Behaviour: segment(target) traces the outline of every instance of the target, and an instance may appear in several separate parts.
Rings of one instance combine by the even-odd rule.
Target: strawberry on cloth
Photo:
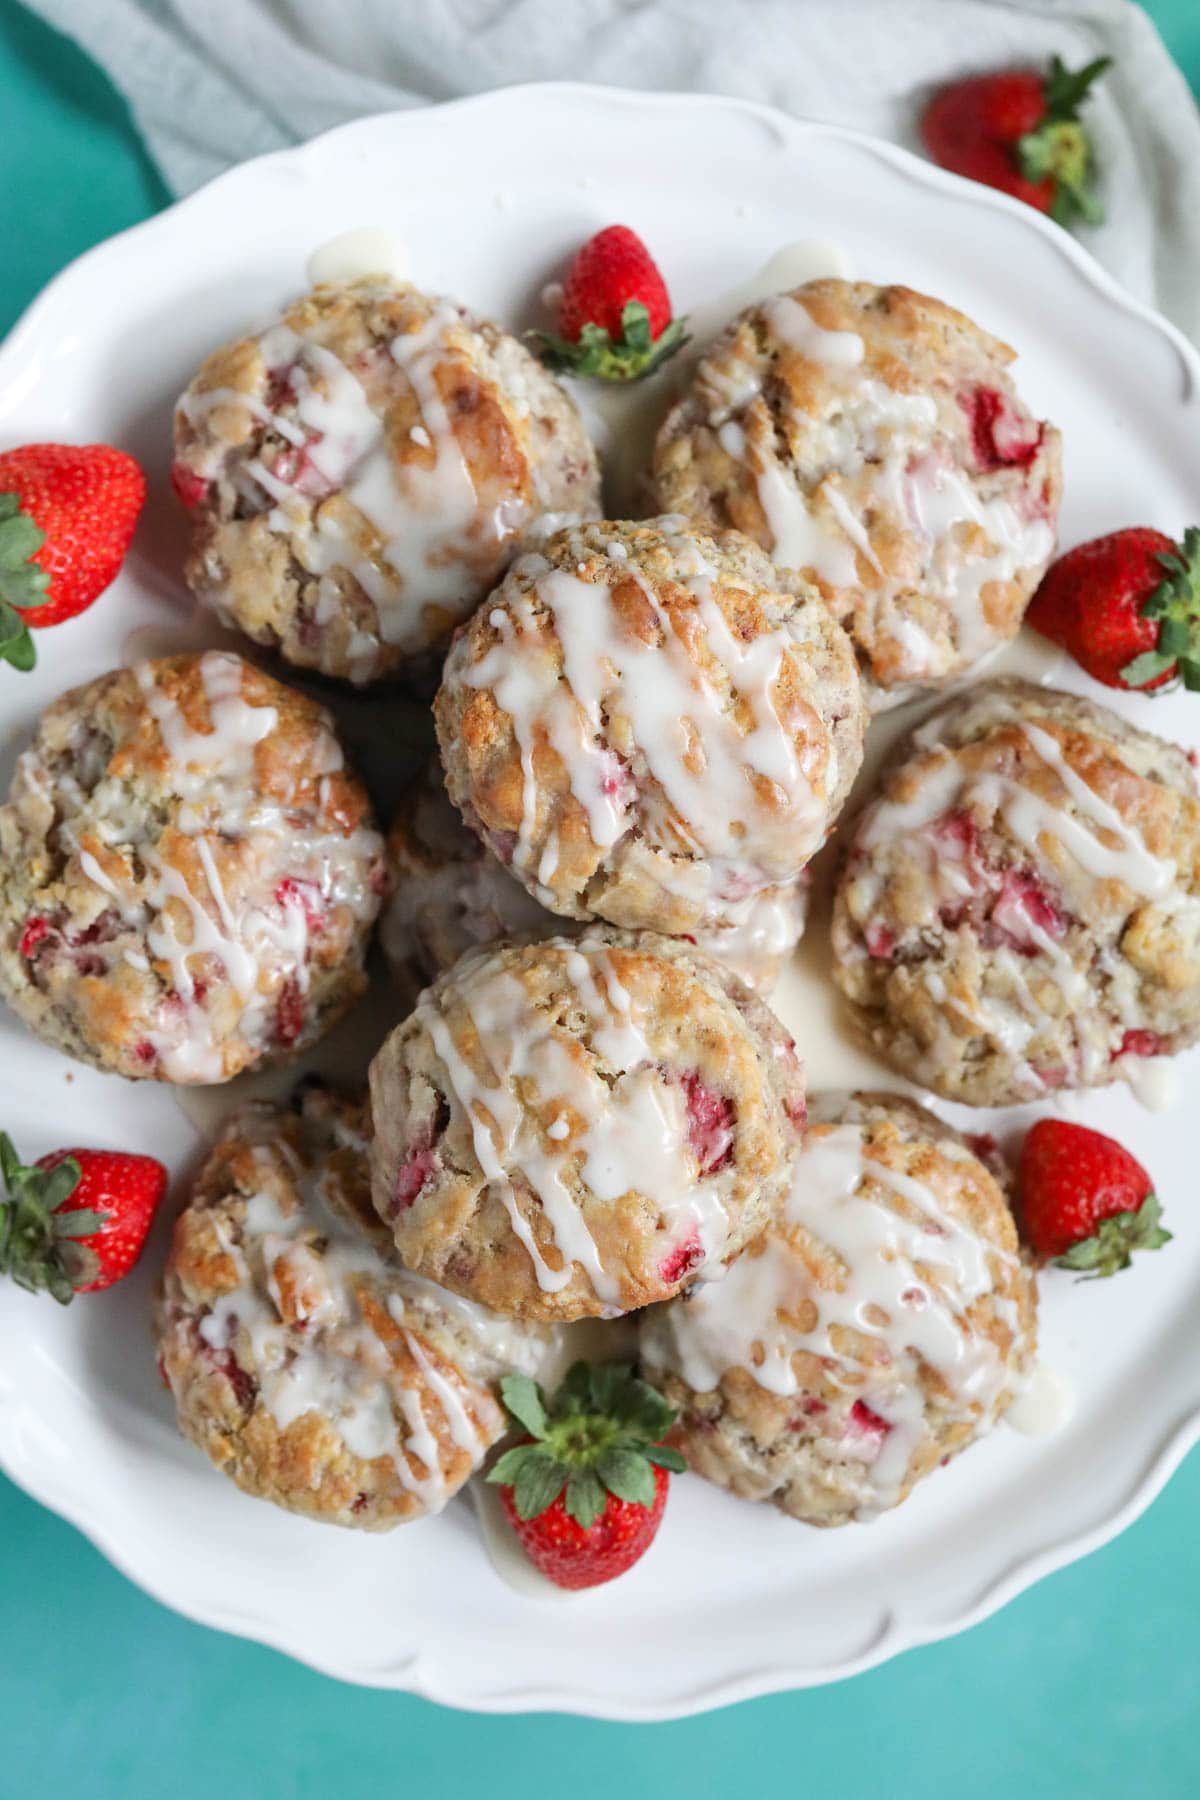
[[[1034,69],[999,71],[964,79],[941,90],[928,105],[921,121],[921,134],[932,159],[947,169],[1010,194],[1068,226],[1078,218],[1091,225],[1100,222],[1103,213],[1095,190],[1092,148],[1078,111],[1095,81],[1111,65],[1110,57],[1101,57],[1073,72],[1055,55],[1046,74]]]

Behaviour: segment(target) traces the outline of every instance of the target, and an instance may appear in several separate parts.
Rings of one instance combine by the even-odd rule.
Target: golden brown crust
[[[770,1218],[787,1176],[803,1111],[802,1082],[792,1045],[764,1006],[715,963],[665,939],[594,932],[579,940],[502,946],[467,957],[422,997],[415,1014],[388,1039],[372,1066],[374,1199],[407,1266],[510,1317],[562,1320],[624,1312],[675,1292],[703,1266],[734,1255]]]
[[[742,1278],[744,1291],[728,1296],[738,1313],[732,1328],[704,1312],[722,1304],[720,1291],[647,1313],[642,1328],[642,1366],[682,1415],[672,1437],[696,1472],[749,1500],[767,1500],[809,1525],[836,1526],[901,1503],[921,1478],[986,1432],[1012,1401],[1032,1367],[1036,1344],[1036,1286],[1019,1256],[1016,1233],[1001,1188],[957,1133],[911,1102],[889,1094],[861,1094],[817,1103],[785,1218],[747,1249],[729,1279]],[[962,1230],[986,1272],[986,1291],[961,1293],[933,1237],[928,1261],[917,1254],[903,1277],[927,1295],[921,1309],[943,1308],[949,1329],[959,1331],[974,1379],[958,1389],[954,1362],[939,1368],[918,1348],[904,1348],[905,1328],[874,1300],[839,1309],[834,1298],[863,1272],[822,1239],[820,1158],[824,1149],[839,1155],[847,1129],[853,1129],[861,1173],[855,1194],[865,1206],[926,1233],[932,1212],[942,1234]],[[857,1227],[861,1257],[885,1252],[887,1233]],[[699,1388],[691,1384],[708,1367],[714,1379]]]
[[[362,1104],[310,1089],[296,1112],[254,1105],[235,1114],[197,1177],[188,1206],[178,1219],[158,1310],[161,1367],[176,1401],[181,1430],[246,1492],[319,1521],[379,1531],[435,1511],[470,1476],[505,1425],[490,1386],[495,1372],[454,1315],[412,1284],[385,1252],[390,1240],[365,1209],[366,1163]]]
[[[675,518],[637,524],[606,522],[565,530],[518,564],[453,645],[434,707],[449,793],[466,818],[542,904],[563,915],[679,934],[722,924],[742,900],[792,886],[840,810],[860,763],[865,714],[849,643],[810,588],[786,593],[766,558],[736,532],[708,538]]]
[[[701,359],[688,392],[666,417],[657,441],[654,470],[657,504],[715,527],[733,526],[817,584],[856,643],[874,707],[892,703],[909,689],[948,682],[1013,633],[1051,552],[1062,484],[1060,434],[1030,418],[1006,373],[1015,353],[953,308],[909,288],[830,280],[815,281],[742,313]]]
[[[287,1055],[317,1039],[360,993],[367,935],[379,904],[383,854],[363,785],[345,768],[328,716],[315,704],[227,653],[208,652],[115,671],[61,697],[42,715],[33,744],[19,760],[9,801],[0,811],[0,992],[33,1030],[68,1053],[129,1077],[221,1081],[265,1058]]]
[[[1169,1054],[1200,1036],[1200,803],[1183,753],[1088,701],[1012,681],[981,685],[927,722],[897,755],[874,803],[859,817],[840,878],[833,920],[834,975],[872,1046],[904,1073],[950,1098],[990,1105],[1027,1100],[1053,1087],[1103,1084],[1120,1076],[1122,1054]]]
[[[450,302],[372,277],[346,286],[324,285],[292,304],[270,330],[213,351],[182,398],[176,418],[176,486],[192,502],[195,538],[186,573],[194,590],[256,641],[278,647],[287,661],[362,683],[421,666],[502,573],[526,528],[546,511],[596,512],[600,481],[593,451],[569,396],[516,340]]]

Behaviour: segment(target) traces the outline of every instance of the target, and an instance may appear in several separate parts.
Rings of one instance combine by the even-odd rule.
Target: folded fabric
[[[1082,235],[1090,250],[1129,287],[1200,339],[1200,112],[1146,14],[1126,0],[745,0],[444,0],[122,0],[29,0],[35,11],[74,37],[103,66],[126,97],[150,150],[174,191],[185,193],[233,162],[302,139],[356,116],[532,80],[571,79],[651,89],[698,90],[752,97],[796,114],[850,124],[916,148],[915,122],[925,94],[958,74],[1018,62],[1044,64],[1056,50],[1071,65],[1108,52],[1116,62],[1088,109],[1103,173],[1107,222]]]

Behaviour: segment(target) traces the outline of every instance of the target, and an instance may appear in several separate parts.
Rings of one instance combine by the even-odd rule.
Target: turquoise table
[[[550,1716],[492,1719],[452,1714],[417,1700],[342,1687],[269,1652],[184,1622],[134,1590],[78,1534],[0,1479],[0,1800],[360,1800],[364,1795],[432,1800],[626,1800],[644,1797],[830,1794],[837,1800],[939,1800],[966,1792],[975,1800],[1173,1800],[1200,1793],[1196,1693],[1200,1654],[1200,1454],[1194,1453],[1147,1515],[1113,1545],[1047,1581],[968,1634],[831,1689],[761,1700],[681,1724],[629,1728]],[[169,196],[138,145],[122,104],[103,78],[77,51],[8,0],[0,3],[0,330],[67,259],[165,204]],[[1196,87],[1200,87],[1200,4],[1195,0],[1159,0],[1149,8]]]

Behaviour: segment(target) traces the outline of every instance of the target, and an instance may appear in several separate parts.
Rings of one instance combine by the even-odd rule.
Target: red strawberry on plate
[[[88,609],[119,572],[145,498],[146,482],[139,465],[125,453],[106,445],[34,444],[0,454],[0,657],[22,671],[33,668],[36,658],[30,631],[59,623]]]
[[[664,280],[643,241],[627,226],[613,225],[597,233],[577,251],[564,280],[559,312],[559,336],[538,333],[543,361],[556,371],[608,380],[630,381],[646,375],[686,343],[683,320],[672,320],[671,302]]]
[[[0,1270],[30,1292],[46,1291],[66,1305],[75,1293],[101,1290],[124,1278],[136,1264],[167,1185],[167,1171],[159,1161],[139,1154],[88,1149],[63,1149],[46,1155],[31,1167],[23,1166],[7,1134],[0,1133],[0,1162],[7,1198],[0,1199]]]
[[[1172,1235],[1160,1226],[1161,1208],[1147,1172],[1118,1142],[1098,1132],[1060,1119],[1048,1118],[1035,1122],[1023,1144],[1017,1176],[1026,1238],[1038,1256],[1093,1278],[1111,1275],[1129,1266],[1133,1250],[1160,1248]]]
[[[1030,626],[1068,650],[1086,671],[1106,686],[1151,691],[1180,676],[1187,688],[1200,691],[1200,528],[1189,527],[1179,545],[1160,531],[1133,526],[1077,546],[1056,561],[1046,573],[1025,615]]]
[[[529,1436],[501,1456],[487,1478],[500,1487],[505,1511],[532,1564],[563,1588],[578,1589],[602,1584],[625,1572],[644,1554],[657,1533],[666,1501],[670,1473],[687,1467],[681,1454],[659,1442],[676,1417],[658,1392],[634,1376],[628,1365],[578,1363],[572,1367],[549,1406],[540,1387],[526,1375],[510,1375],[501,1383],[505,1406]]]
[[[1079,108],[1095,80],[1110,66],[1111,58],[1101,57],[1073,73],[1055,55],[1047,76],[1034,69],[1000,71],[964,79],[943,89],[932,99],[921,120],[921,135],[931,156],[941,166],[1017,197],[1067,226],[1077,218],[1094,225],[1103,213],[1094,190],[1091,143],[1079,119]]]

